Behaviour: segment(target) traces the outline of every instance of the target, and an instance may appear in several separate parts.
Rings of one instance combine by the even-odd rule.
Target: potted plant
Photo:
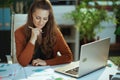
[[[120,57],[119,56],[117,57],[110,57],[110,59],[114,64],[118,66],[118,70],[120,70]]]
[[[120,36],[120,26],[118,26],[115,31],[115,34]]]
[[[119,9],[120,5],[118,6],[117,4],[114,11],[115,12],[116,18],[116,31],[115,29],[116,41],[118,43],[120,43],[120,7]]]
[[[77,30],[79,31],[80,35],[80,41],[81,41],[84,43],[82,44],[90,42],[94,40],[95,40],[95,38],[96,34],[102,30],[103,28],[104,27],[100,25],[100,22],[104,20],[108,20],[107,12],[106,10],[102,8],[100,9],[93,7],[88,7],[88,3],[87,5],[84,1],[79,5],[77,5],[75,10],[69,13],[67,13],[65,14],[65,18],[70,19],[72,19],[74,21],[74,25]]]

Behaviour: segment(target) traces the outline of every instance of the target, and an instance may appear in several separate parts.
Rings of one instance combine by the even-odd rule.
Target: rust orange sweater
[[[29,65],[30,62],[34,53],[34,50],[35,46],[31,43],[30,42],[26,43],[25,44],[26,39],[25,36],[24,32],[25,33],[23,29],[23,26],[22,26],[15,31],[15,36],[16,50],[17,59],[20,65],[21,64],[22,66],[26,66]],[[56,37],[57,37],[57,40],[53,50],[55,51],[53,51],[54,53],[54,58],[47,60],[45,60],[48,66],[49,65],[55,65],[59,64],[68,63],[72,61],[73,59],[73,55],[65,40],[64,39],[63,35],[62,34],[59,29],[58,29]],[[57,54],[58,50],[61,54],[61,56],[58,56]]]

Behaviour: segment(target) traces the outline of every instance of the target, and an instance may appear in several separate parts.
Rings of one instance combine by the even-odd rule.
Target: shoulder
[[[57,37],[58,36],[62,36],[62,33],[59,27],[58,29],[57,27],[56,32]]]
[[[15,30],[15,36],[24,36],[25,30],[24,29],[24,25],[21,26]]]
[[[57,40],[61,40],[65,38],[64,37],[60,29],[58,28],[57,27],[56,34]]]
[[[15,30],[15,33],[23,32],[24,30],[24,25],[20,26]]]

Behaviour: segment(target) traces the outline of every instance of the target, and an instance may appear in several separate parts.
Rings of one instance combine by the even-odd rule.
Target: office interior
[[[114,2],[114,0],[90,0],[91,1],[83,0],[50,0],[53,6],[54,16],[55,14],[55,19],[60,28],[62,33],[65,38],[65,39],[73,53],[74,57],[74,60],[79,60],[77,59],[75,54],[80,52],[80,48],[81,44],[79,34],[74,26],[74,22],[72,20],[68,19],[69,20],[64,19],[63,15],[68,12],[70,12],[75,9],[76,6],[82,4],[80,3],[84,1],[89,4],[87,5],[89,6],[93,6],[95,1],[101,5],[98,6],[104,6],[106,10],[111,17],[111,14],[115,14],[114,11],[114,9],[119,9],[115,6],[113,10],[113,3],[116,3],[118,7],[119,5],[120,7],[120,2],[119,0],[115,0],[117,2]],[[11,47],[12,49],[11,42],[12,28],[14,24],[12,21],[13,15],[18,14],[23,14],[23,15],[27,14],[27,10],[28,10],[30,5],[34,0],[1,0],[0,3],[0,62],[7,62],[7,58],[6,55],[11,55]],[[115,23],[111,22],[107,23],[103,22],[102,25],[105,25],[105,27],[101,32],[96,35],[96,37],[99,37],[99,39],[106,38],[104,37],[109,37],[111,38],[110,45],[109,57],[114,60],[114,59],[110,57],[117,57],[117,62],[120,63],[120,35],[116,35],[115,32],[115,31],[119,26],[120,28],[120,23]],[[117,18],[119,21],[117,22],[120,22],[120,13],[117,17]],[[115,18],[116,20],[116,15]],[[120,30],[119,31],[120,33]]]

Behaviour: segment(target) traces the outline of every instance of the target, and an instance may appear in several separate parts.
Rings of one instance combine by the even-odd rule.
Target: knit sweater
[[[35,45],[33,45],[29,40],[26,44],[26,39],[24,29],[23,27],[25,26],[22,26],[16,30],[15,33],[15,39],[16,49],[16,53],[17,59],[20,65],[21,64],[22,66],[26,66],[29,65],[29,64],[32,59],[34,52]],[[56,38],[56,43],[53,49],[53,58],[51,59],[45,60],[48,66],[49,65],[54,65],[68,63],[72,61],[73,59],[73,55],[63,36],[59,29],[57,29]],[[61,56],[58,56],[57,53],[60,52]]]

